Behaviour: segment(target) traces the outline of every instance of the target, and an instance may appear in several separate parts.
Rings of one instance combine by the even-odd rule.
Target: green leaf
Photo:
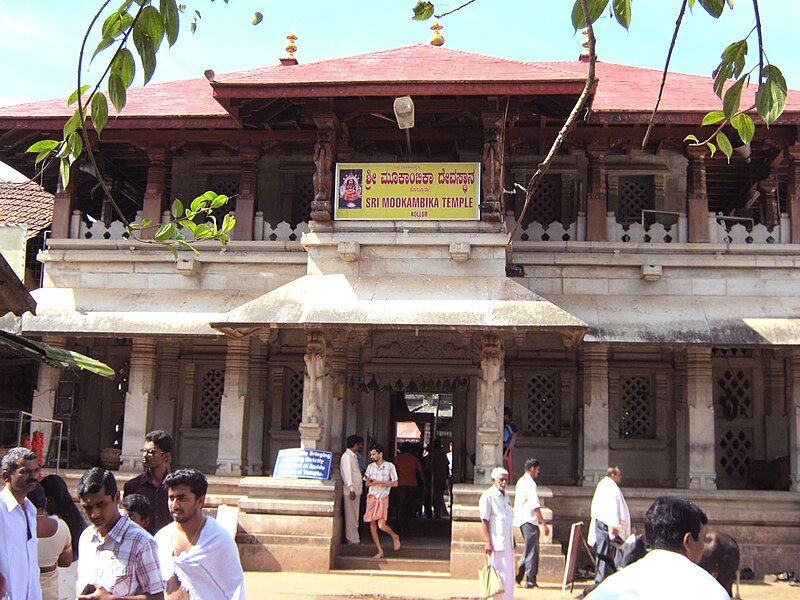
[[[79,157],[83,150],[83,141],[79,132],[75,132],[68,137],[66,146],[67,150],[67,156],[70,163]]]
[[[233,230],[236,222],[235,216],[229,213],[224,216],[222,226],[219,233],[227,233]]]
[[[692,142],[697,143],[699,142],[698,138],[694,135],[692,134],[690,134],[686,136],[683,141],[688,141]]]
[[[717,147],[712,143],[711,142],[707,142],[706,146],[708,146],[710,152],[710,156],[713,157],[717,151]]]
[[[590,23],[594,23],[602,14],[608,4],[609,0],[588,0]],[[571,17],[573,26],[576,30],[582,28],[586,27],[586,22],[584,16],[581,0],[576,0],[573,7]]]
[[[28,153],[39,153],[45,151],[52,151],[57,148],[60,142],[53,140],[41,140],[31,145],[26,151]]]
[[[63,128],[63,136],[65,139],[75,132],[80,127],[81,123],[80,113],[77,109],[70,117],[65,124]]]
[[[196,256],[200,256],[200,251],[198,250],[192,245],[184,240],[178,240],[178,244],[182,247],[193,252]]]
[[[119,74],[111,73],[108,80],[108,89],[109,97],[116,110],[119,114],[123,109],[126,103],[126,87]]]
[[[133,82],[135,75],[135,62],[132,52],[126,48],[122,48],[117,54],[110,65],[110,73],[117,74],[125,87],[128,88]]]
[[[164,23],[158,10],[151,5],[143,8],[134,26],[133,33],[134,44],[141,61],[144,72],[144,84],[146,85],[151,79],[156,67],[156,55],[164,36]]]
[[[413,13],[412,20],[423,21],[432,17],[435,11],[433,3],[427,1],[419,0],[413,8]]]
[[[183,204],[180,200],[176,198],[172,204],[171,211],[174,218],[181,218],[184,214],[184,208]]]
[[[67,102],[67,106],[70,106],[76,102],[77,102],[79,96],[83,96],[90,87],[88,84],[80,87],[80,89],[76,89],[68,98]]]
[[[690,10],[692,10],[694,6],[696,0],[688,0],[688,6]]]
[[[34,164],[35,166],[37,165],[44,160],[53,153],[53,150],[44,150],[37,154]]]
[[[212,237],[212,230],[208,225],[204,224],[198,224],[194,232],[196,240],[208,239],[208,238]]]
[[[228,202],[229,198],[227,195],[219,195],[211,201],[210,208],[215,209],[219,208],[223,206]]]
[[[732,144],[728,138],[724,133],[720,131],[717,134],[715,138],[721,152],[725,155],[729,163],[733,152]]]
[[[108,119],[108,104],[105,95],[101,92],[97,92],[94,96],[91,103],[91,112],[92,124],[98,135],[103,131]]]
[[[739,110],[741,101],[741,96],[744,83],[747,76],[744,76],[738,80],[725,92],[723,100],[723,110],[725,117],[729,119]]]
[[[176,249],[173,244],[167,243],[165,245],[166,247],[170,252],[175,260],[179,259],[178,258],[178,253]]]
[[[721,111],[712,111],[708,113],[704,116],[702,121],[701,126],[713,125],[719,123],[725,119],[725,114]]]
[[[160,0],[160,10],[163,20],[164,29],[169,47],[172,47],[178,39],[179,29],[179,10],[176,0]]]
[[[188,219],[184,219],[179,221],[179,224],[186,229],[194,233],[196,229],[197,225],[192,221]]]
[[[716,18],[720,17],[724,9],[725,4],[725,0],[696,0],[712,17]]]
[[[91,58],[90,62],[101,52],[115,43],[115,39],[111,38],[103,38],[95,50]]]
[[[59,169],[62,188],[66,189],[68,187],[70,178],[70,163],[65,158],[61,158],[60,163]]]
[[[613,5],[613,9],[615,17],[619,24],[623,26],[628,31],[631,21],[631,0],[614,0]]]
[[[737,132],[741,140],[744,144],[748,144],[752,141],[755,131],[755,125],[753,120],[747,113],[742,113],[735,116],[731,119],[731,124]]]
[[[152,219],[148,217],[146,217],[142,219],[141,224],[140,223],[141,228],[145,228],[149,227],[152,223]]]
[[[766,65],[763,70],[763,75],[764,79],[756,93],[756,102],[757,112],[768,126],[775,122],[780,116],[784,110],[786,102],[788,90],[786,82],[779,68],[773,65]]]
[[[747,50],[747,40],[741,40],[728,45],[721,55],[721,61],[715,69],[713,73],[714,77],[713,89],[717,96],[721,98],[725,83],[728,79],[737,78],[741,75],[745,65]]]
[[[154,240],[159,242],[163,242],[172,238],[172,235],[174,231],[173,223],[164,223],[159,226],[154,235]]]
[[[259,24],[260,24],[263,19],[263,16],[261,12],[255,11],[252,16],[251,19],[251,24],[255,26]]]

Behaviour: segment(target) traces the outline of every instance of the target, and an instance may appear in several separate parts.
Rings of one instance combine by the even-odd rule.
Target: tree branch
[[[762,82],[764,53],[763,46],[762,29],[758,4],[758,0],[753,0],[753,4],[756,24],[755,27],[757,32],[759,56],[759,87]]]
[[[645,148],[654,125],[654,121],[662,98],[672,54],[675,47],[678,34],[687,5],[687,0],[683,0],[676,23],[666,60],[658,93],[657,100],[651,115],[648,126],[644,135],[641,148]]]
[[[579,115],[584,108],[595,82],[595,70],[597,58],[596,51],[596,40],[591,22],[589,9],[588,0],[580,0],[587,26],[589,42],[589,63],[586,81],[582,92],[564,124],[555,139],[545,158],[531,178],[526,188],[525,201],[519,217],[509,235],[508,246],[513,243],[514,236],[519,228],[529,206],[532,196],[560,149],[564,141],[575,127]]]
[[[435,19],[440,19],[444,17],[454,13],[460,10],[476,1],[477,0],[468,0],[456,8],[446,12],[438,15],[434,15]]]

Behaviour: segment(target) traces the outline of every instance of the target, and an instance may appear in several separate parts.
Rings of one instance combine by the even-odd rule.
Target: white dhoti
[[[516,564],[515,551],[512,549],[501,551],[495,551],[492,555],[492,564],[499,574],[504,588],[504,592],[493,596],[494,600],[512,600],[515,586]]]

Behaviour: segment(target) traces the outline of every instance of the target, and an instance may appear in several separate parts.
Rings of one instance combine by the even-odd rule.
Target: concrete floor
[[[339,600],[343,598],[372,599],[467,600],[477,599],[477,580],[452,580],[446,577],[426,577],[379,575],[359,575],[332,573],[319,575],[284,572],[274,573],[248,572],[246,576],[246,591],[248,599],[293,600],[306,599],[329,600]],[[740,596],[743,600],[800,600],[800,587],[793,587],[781,582],[775,583],[754,582],[742,584]],[[560,587],[549,587],[544,589],[526,590],[518,587],[513,596],[520,599],[553,600],[562,599]],[[564,596],[570,598],[579,595],[582,585],[576,585],[574,593]]]

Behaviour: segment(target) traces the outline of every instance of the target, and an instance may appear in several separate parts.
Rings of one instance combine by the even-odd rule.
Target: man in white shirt
[[[36,487],[39,468],[37,455],[28,448],[18,447],[10,450],[3,456],[1,465],[4,486],[0,495],[0,573],[5,579],[5,592],[10,600],[41,600],[37,547],[36,522],[36,510],[26,495]]]
[[[515,543],[513,525],[513,511],[506,490],[508,482],[508,471],[501,467],[497,467],[492,470],[491,475],[493,485],[481,495],[479,502],[479,512],[482,523],[482,530],[485,543],[485,553],[492,556],[492,564],[499,573],[505,592],[492,596],[497,600],[509,600],[513,599],[515,566]]]
[[[588,534],[588,546],[596,546],[596,554],[604,557],[618,567],[622,555],[612,541],[623,540],[630,534],[630,514],[626,503],[619,486],[622,480],[622,474],[619,466],[608,467],[606,475],[598,484],[595,490],[591,505],[591,521]],[[595,582],[600,583],[610,572],[611,568],[604,559],[598,560]]]
[[[646,513],[644,525],[646,543],[650,549],[643,558],[611,575],[587,597],[592,600],[633,600],[639,598],[651,600],[729,600],[729,596],[719,583],[707,572],[696,564],[702,555],[704,548],[707,518],[704,512],[691,502],[681,498],[664,496],[657,499]]]
[[[525,552],[519,561],[516,579],[517,583],[521,583],[524,576],[526,580],[524,588],[536,588],[539,563],[539,551],[540,525],[546,535],[550,534],[550,530],[542,515],[535,478],[539,475],[541,466],[539,461],[531,458],[525,462],[525,473],[517,482],[515,490],[514,511],[514,526],[520,528],[525,544]]]
[[[377,549],[377,553],[373,558],[380,559],[384,557],[383,550],[379,539],[378,528],[392,537],[394,550],[399,550],[401,546],[400,538],[387,523],[388,516],[390,488],[398,486],[398,476],[394,465],[390,462],[384,461],[384,448],[380,445],[375,445],[370,451],[370,458],[373,462],[368,465],[365,474],[365,481],[368,487],[368,493],[364,521],[370,523],[370,530],[373,541]]]
[[[345,536],[348,544],[360,544],[358,523],[360,502],[362,491],[362,474],[359,466],[357,453],[361,451],[364,443],[361,437],[356,435],[352,435],[347,438],[347,448],[342,455],[340,461],[340,473],[343,484],[343,497],[345,528]]]
[[[245,600],[244,577],[236,544],[230,534],[214,519],[204,515],[203,511],[208,485],[206,477],[196,469],[182,469],[168,474],[163,482],[168,496],[168,502],[173,521],[158,531],[155,536],[162,576],[168,599],[173,597],[208,600]]]

